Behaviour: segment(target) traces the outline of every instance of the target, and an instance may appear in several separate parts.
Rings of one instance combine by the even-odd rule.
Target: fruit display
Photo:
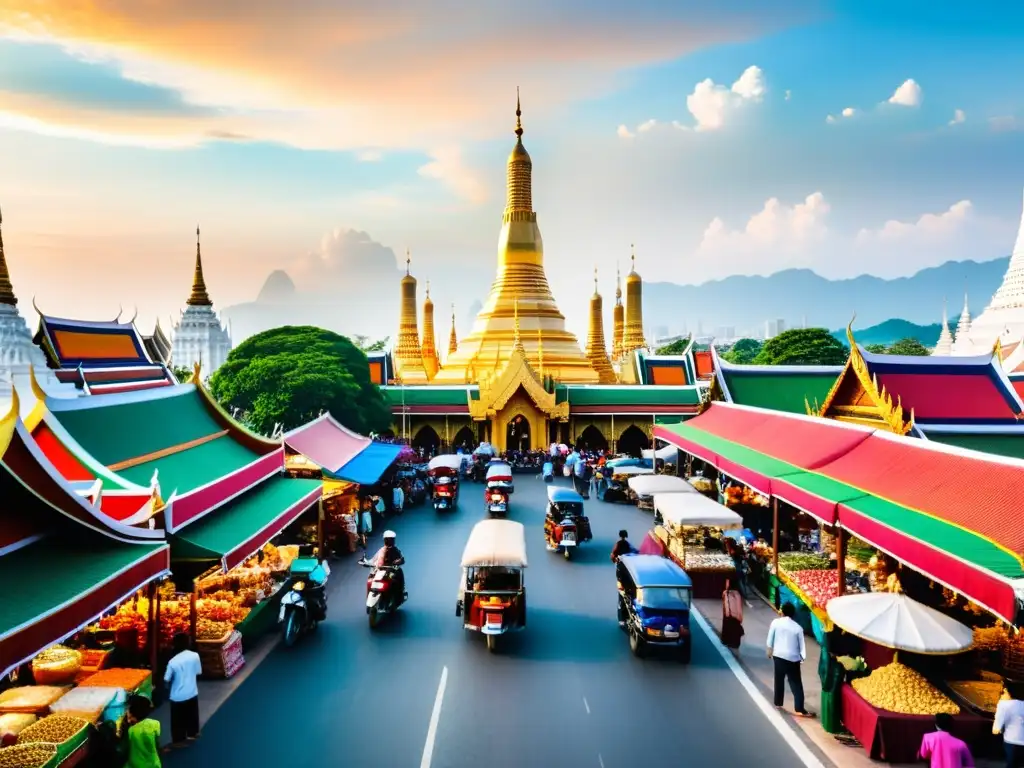
[[[711,480],[702,476],[689,477],[688,482],[698,491],[707,494],[715,491],[715,485]]]
[[[780,569],[790,573],[798,571],[811,570],[826,570],[830,568],[831,561],[828,555],[818,553],[800,552],[784,552],[779,554],[779,565]]]
[[[151,673],[147,670],[124,668],[112,668],[100,671],[82,681],[83,687],[98,687],[119,688],[130,692],[136,690],[151,677]]]
[[[17,744],[25,744],[42,743],[59,745],[69,741],[80,734],[89,724],[85,719],[61,714],[57,714],[43,718],[25,729],[19,735]]]
[[[44,711],[54,702],[64,695],[70,688],[62,686],[45,686],[37,685],[12,688],[0,694],[0,712],[20,712],[35,713]]]
[[[24,713],[9,713],[0,715],[0,747],[9,746],[15,743],[20,732],[37,721],[36,715]]]
[[[56,758],[58,750],[54,744],[34,743],[9,747],[0,750],[0,768],[40,768],[47,765]]]
[[[1003,691],[1004,686],[1003,682],[975,681],[955,681],[947,683],[951,691],[976,709],[994,714]]]
[[[724,493],[726,506],[748,505],[761,506],[768,506],[768,499],[746,486],[730,486]]]
[[[114,698],[118,689],[111,687],[80,686],[70,691],[59,700],[50,705],[50,711],[55,714],[59,713],[83,718],[92,722],[96,722]]]
[[[729,555],[719,552],[707,552],[703,548],[691,547],[685,547],[685,569],[689,571],[712,572],[731,572],[735,570],[735,563]]]
[[[81,654],[77,651],[61,645],[56,645],[39,653],[33,660],[31,664],[34,680],[40,685],[59,685],[73,682],[82,664]]]
[[[960,707],[939,691],[917,672],[895,661],[873,671],[869,676],[854,680],[851,685],[863,699],[873,706],[890,712],[913,715],[932,715],[940,713],[955,715],[960,713]]]
[[[794,585],[816,606],[823,609],[827,607],[828,601],[837,596],[838,582],[838,572],[834,570],[802,570],[793,572],[789,572],[785,574]]]
[[[982,651],[1002,651],[1006,646],[1009,641],[1010,637],[1005,625],[999,624],[992,627],[974,629],[973,641],[974,649]]]

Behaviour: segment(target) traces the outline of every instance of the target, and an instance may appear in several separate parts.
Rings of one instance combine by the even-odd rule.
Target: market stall
[[[641,476],[654,475],[654,469],[650,467],[638,466],[634,464],[625,464],[615,465],[614,461],[608,463],[602,473],[608,477],[608,485],[604,492],[603,501],[616,502],[636,503],[636,494],[631,491],[628,483],[631,478]]]
[[[627,482],[631,491],[636,494],[638,509],[654,511],[653,496],[657,493],[697,493],[697,490],[683,479],[673,475],[661,474],[663,475],[644,474],[629,477]]]
[[[693,596],[699,598],[716,598],[721,596],[727,583],[737,577],[734,559],[723,551],[720,538],[711,533],[742,527],[742,521],[739,516],[699,493],[678,493],[658,493],[654,495],[654,508],[664,521],[664,525],[655,527],[655,534],[664,544],[667,555],[685,569],[693,584]]]

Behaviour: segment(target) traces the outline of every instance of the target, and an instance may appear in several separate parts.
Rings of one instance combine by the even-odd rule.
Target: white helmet
[[[388,530],[383,533],[383,540],[392,539],[392,540],[396,539],[397,535],[394,531]]]

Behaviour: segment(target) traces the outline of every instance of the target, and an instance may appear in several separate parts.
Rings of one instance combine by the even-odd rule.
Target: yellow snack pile
[[[18,744],[44,743],[53,744],[61,744],[69,740],[77,734],[88,725],[87,721],[81,718],[61,714],[49,716],[31,725],[22,731],[18,737]]]
[[[0,768],[38,768],[54,758],[57,753],[57,746],[50,744],[39,744],[19,745],[0,749]]]
[[[854,689],[870,704],[880,709],[901,714],[920,715],[932,715],[940,713],[959,714],[961,709],[953,702],[939,691],[917,672],[897,662],[875,669],[868,677],[854,680],[852,684]]]

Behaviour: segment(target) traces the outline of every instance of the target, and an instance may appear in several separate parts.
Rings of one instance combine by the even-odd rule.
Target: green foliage
[[[182,367],[174,366],[171,370],[177,381],[182,384],[187,383],[191,380],[193,373],[192,369],[187,367]]]
[[[788,330],[766,341],[761,351],[754,360],[755,364],[778,365],[842,365],[847,361],[848,349],[825,328],[805,328]]]
[[[931,354],[930,350],[916,338],[904,338],[899,340],[887,349],[887,354],[893,355],[916,356],[927,356]]]
[[[370,337],[363,335],[354,335],[351,340],[359,349],[366,353],[380,352],[385,350],[390,339],[390,336],[370,343]]]
[[[211,376],[210,389],[216,399],[228,409],[239,408],[247,425],[264,434],[270,434],[279,422],[286,431],[316,418],[324,409],[345,426],[363,435],[388,430],[392,421],[390,410],[379,388],[370,380],[368,363],[365,354],[347,338],[326,330],[310,326],[286,326],[267,331],[247,339],[230,353],[226,362]]]
[[[690,343],[690,336],[675,340],[666,345],[659,347],[655,350],[655,355],[665,355],[669,356],[676,355],[682,355],[686,350]]]
[[[762,342],[758,340],[749,338],[741,338],[731,348],[722,353],[721,357],[727,361],[736,364],[749,364],[753,363],[763,347]]]
[[[885,344],[877,343],[869,344],[864,346],[864,349],[869,352],[877,354],[888,354],[888,348]]]

